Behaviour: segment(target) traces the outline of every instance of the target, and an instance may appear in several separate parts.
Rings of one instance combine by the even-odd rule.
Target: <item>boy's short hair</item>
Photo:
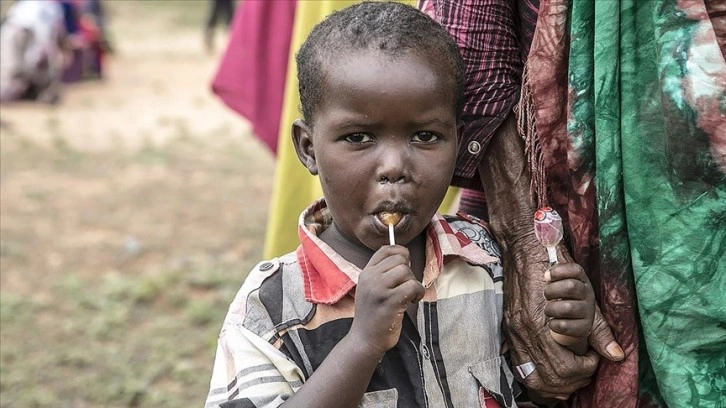
[[[429,58],[432,63],[442,66],[443,70],[450,72],[454,90],[456,117],[460,117],[463,100],[464,74],[464,63],[454,40],[438,23],[422,12],[411,6],[394,2],[374,2],[360,3],[332,13],[320,23],[314,27],[296,55],[299,89],[303,119],[312,127],[314,108],[321,103],[323,96],[323,80],[327,66],[333,63],[333,59],[348,51],[367,49],[376,50],[394,56],[402,52],[412,52],[422,57]]]

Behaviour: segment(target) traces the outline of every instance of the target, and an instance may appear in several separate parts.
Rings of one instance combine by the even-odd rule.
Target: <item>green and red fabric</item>
[[[726,67],[722,37],[726,6],[723,1],[684,0],[650,1],[633,0],[609,1],[579,0],[570,2],[543,0],[526,71],[525,93],[530,93],[549,201],[566,220],[569,244],[576,260],[588,271],[603,311],[628,356],[624,363],[601,362],[596,381],[572,399],[577,406],[630,407],[634,406],[721,407],[726,399],[726,126]]]

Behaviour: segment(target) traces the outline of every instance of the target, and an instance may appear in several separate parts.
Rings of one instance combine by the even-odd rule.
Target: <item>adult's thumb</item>
[[[593,329],[588,338],[589,343],[595,351],[603,357],[611,361],[620,361],[625,358],[625,354],[621,347],[617,342],[608,324],[605,320],[601,312],[599,307],[596,307],[593,324]]]

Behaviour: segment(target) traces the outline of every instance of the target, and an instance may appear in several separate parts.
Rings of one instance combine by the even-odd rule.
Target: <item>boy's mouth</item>
[[[378,214],[379,217],[383,223],[389,226],[395,226],[400,221],[402,217],[401,213],[397,212],[382,212]]]
[[[405,230],[408,225],[411,218],[411,213],[398,213],[400,217],[393,225],[396,232],[400,232]],[[382,235],[388,235],[388,224],[381,215],[383,213],[377,213],[374,217],[376,226],[379,231]]]
[[[373,213],[377,228],[381,234],[387,234],[389,223],[394,226],[395,231],[404,231],[411,219],[411,210],[405,205],[389,202],[378,207]]]

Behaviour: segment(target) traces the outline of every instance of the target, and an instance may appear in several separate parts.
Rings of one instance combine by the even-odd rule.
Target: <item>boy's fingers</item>
[[[584,319],[588,317],[588,312],[590,308],[589,302],[581,301],[561,300],[563,301],[555,301],[549,302],[545,307],[544,312],[546,316],[557,319]]]
[[[415,279],[410,279],[401,284],[398,289],[403,293],[402,299],[401,303],[406,305],[409,303],[417,303],[424,297],[425,290],[422,284]]]
[[[368,263],[369,266],[372,266],[380,264],[389,258],[398,255],[402,256],[406,259],[406,263],[409,263],[410,256],[407,248],[402,246],[396,245],[385,245],[375,252],[371,258]]]
[[[554,282],[565,279],[576,279],[585,282],[586,280],[586,276],[583,268],[579,264],[573,263],[562,263],[554,266],[549,269],[550,282]]]
[[[399,287],[405,283],[410,280],[415,280],[414,276],[409,266],[407,265],[398,264],[390,269],[384,271],[380,277],[382,284],[385,288],[392,289]]]
[[[589,333],[591,326],[589,319],[551,319],[548,324],[550,329],[555,333],[566,336],[578,337],[579,338],[586,336]]]
[[[570,278],[571,279],[566,279],[548,283],[544,289],[544,295],[547,300],[560,299],[567,299],[582,300],[588,298],[588,288],[586,283],[578,279]]]
[[[381,271],[381,273],[386,273],[391,270],[399,266],[409,266],[409,257],[399,253],[396,253],[381,260],[376,266],[377,269]]]

